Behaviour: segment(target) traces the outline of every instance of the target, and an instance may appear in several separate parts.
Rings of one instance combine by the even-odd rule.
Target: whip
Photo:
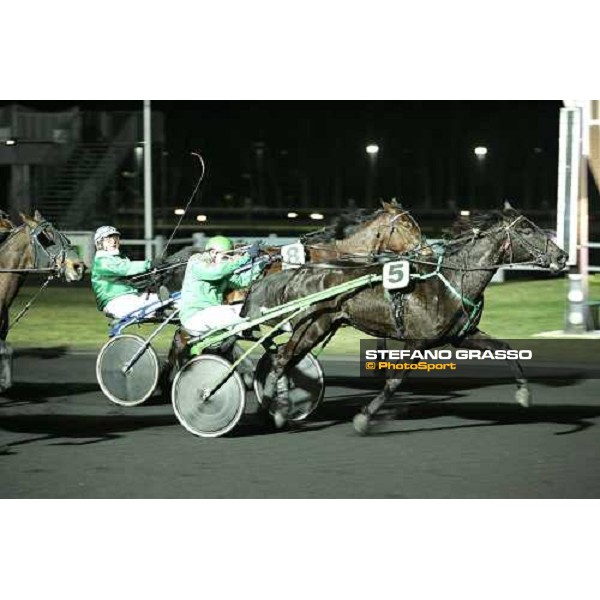
[[[179,219],[164,248],[159,258],[162,259],[164,257],[169,245],[182,222],[193,200],[197,193],[205,174],[205,164],[200,154],[195,152],[191,152],[191,155],[197,157],[200,163],[201,167],[201,172],[198,180],[194,188],[192,193],[189,198],[182,214],[181,214]]]

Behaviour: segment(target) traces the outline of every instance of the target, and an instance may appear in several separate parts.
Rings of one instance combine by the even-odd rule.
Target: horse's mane
[[[450,239],[462,236],[467,233],[469,233],[474,229],[481,231],[487,230],[498,224],[503,220],[507,218],[512,220],[519,217],[520,213],[513,209],[507,209],[503,210],[477,211],[468,216],[461,215],[455,219],[450,228],[445,233],[449,240]]]
[[[345,212],[335,218],[332,224],[314,232],[307,233],[301,237],[301,242],[306,244],[325,243],[330,242],[351,236],[362,226],[367,222],[373,220],[385,212],[384,208],[378,209],[372,212],[362,208],[351,211]],[[402,209],[401,204],[395,204],[394,208]]]
[[[507,219],[513,220],[519,217],[520,213],[511,208],[503,210],[475,211],[467,216],[461,215],[455,219],[450,228],[444,231],[443,240],[443,244],[446,249],[444,253],[448,255],[457,252],[469,243],[476,231],[481,232],[487,231]]]

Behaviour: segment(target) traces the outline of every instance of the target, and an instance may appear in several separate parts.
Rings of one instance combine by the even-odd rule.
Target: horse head
[[[55,269],[68,282],[81,280],[85,271],[85,265],[79,256],[76,249],[70,242],[67,237],[58,230],[49,222],[44,219],[37,209],[32,217],[19,213],[30,236],[31,246],[33,250],[33,262],[34,268],[46,268]]]
[[[507,256],[509,256],[511,261],[520,262],[531,261],[540,266],[548,269],[552,272],[560,272],[565,268],[568,256],[550,237],[547,233],[519,212],[508,206],[503,211],[503,228],[506,233],[506,240],[504,247]]]
[[[409,212],[394,200],[391,202],[382,202],[382,209],[371,225],[373,227],[377,229],[377,242],[376,251],[389,251],[397,253],[405,252],[416,249],[421,245],[422,239],[421,231],[419,226]]]
[[[504,209],[500,211],[477,212],[467,217],[461,217],[453,224],[453,233],[462,239],[467,238],[475,239],[482,236],[496,238],[500,244],[498,260],[509,263],[516,263],[525,262],[532,263],[555,272],[562,271],[566,266],[567,254],[557,246],[548,234],[530,220],[506,203]]]

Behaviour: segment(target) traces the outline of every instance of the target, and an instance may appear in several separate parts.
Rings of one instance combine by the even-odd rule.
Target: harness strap
[[[47,287],[54,277],[52,273],[40,288],[33,298],[30,300],[11,323],[9,327],[9,332],[13,328],[24,315],[28,311],[44,289]]]
[[[434,277],[438,277],[453,296],[459,300],[464,308],[466,306],[472,310],[467,313],[467,321],[461,330],[458,335],[462,336],[465,332],[469,330],[472,324],[477,317],[483,303],[482,299],[475,301],[457,290],[441,271],[444,254],[443,250],[438,257],[436,269],[430,273],[425,275],[415,275],[414,278],[418,280],[426,280]]]

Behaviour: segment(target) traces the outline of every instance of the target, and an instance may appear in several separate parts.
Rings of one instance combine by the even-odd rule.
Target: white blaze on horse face
[[[79,281],[83,278],[85,271],[85,264],[80,260],[76,260],[69,258],[65,258],[65,278],[67,282]]]

